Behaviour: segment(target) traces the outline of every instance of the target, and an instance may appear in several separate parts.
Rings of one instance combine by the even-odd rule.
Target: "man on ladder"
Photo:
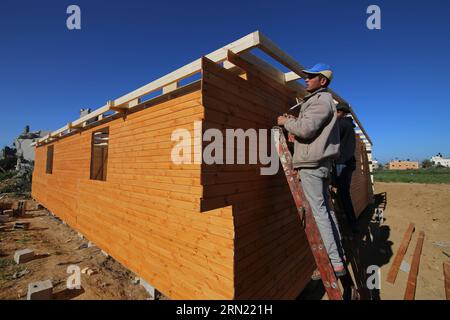
[[[294,146],[293,165],[299,172],[304,194],[310,206],[321,237],[336,276],[340,277],[346,274],[343,258],[343,254],[339,229],[334,211],[330,207],[330,195],[329,191],[332,163],[339,155],[339,131],[336,121],[336,107],[331,94],[326,90],[332,79],[332,71],[329,66],[322,64],[316,64],[313,68],[303,71],[307,76],[306,82],[308,94],[300,105],[300,109],[298,118],[286,115],[278,117],[278,125],[282,125],[295,139]],[[320,279],[320,272],[316,269],[313,274],[313,279]]]

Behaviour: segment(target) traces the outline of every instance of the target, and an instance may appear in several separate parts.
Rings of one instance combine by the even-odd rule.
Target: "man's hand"
[[[280,125],[284,125],[286,122],[288,118],[284,116],[279,116],[277,119],[277,124]]]
[[[283,116],[279,116],[277,120],[278,125],[284,125],[287,120],[290,119],[295,119],[295,116],[287,114],[288,113],[284,113]]]
[[[296,141],[295,137],[296,136],[290,133],[288,133],[288,141],[291,142],[295,142]]]

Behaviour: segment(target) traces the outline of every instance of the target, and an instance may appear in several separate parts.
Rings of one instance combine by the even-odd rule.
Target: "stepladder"
[[[298,172],[293,166],[293,161],[291,153],[287,144],[285,135],[282,128],[275,126],[272,130],[275,147],[277,152],[292,195],[301,222],[304,228],[305,234],[317,267],[320,273],[322,282],[328,297],[331,300],[342,300],[344,297],[335,274],[323,242],[313,214],[312,209],[306,198],[300,181],[298,177]],[[348,271],[347,275],[340,280],[344,288],[350,289],[349,299],[359,299],[359,296]]]

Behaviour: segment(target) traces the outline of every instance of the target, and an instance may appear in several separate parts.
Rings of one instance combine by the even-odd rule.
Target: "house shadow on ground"
[[[380,208],[382,212],[386,209],[387,203],[387,193],[381,193],[374,196],[374,203],[368,206],[359,217],[358,221],[360,232],[352,241],[353,250],[359,254],[360,267],[362,271],[361,276],[358,280],[365,284],[367,283],[367,277],[374,278],[369,276],[374,275],[373,271],[369,273],[365,272],[369,266],[376,266],[381,267],[389,262],[393,254],[392,247],[393,243],[390,239],[390,227],[384,224],[385,220],[380,222]],[[315,300],[324,298],[326,293],[321,280],[316,281],[310,281],[297,299],[300,300]],[[379,300],[380,296],[379,289],[367,290],[366,299]]]

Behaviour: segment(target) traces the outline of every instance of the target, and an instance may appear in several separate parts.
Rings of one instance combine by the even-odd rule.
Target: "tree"
[[[422,161],[422,168],[428,168],[432,167],[432,162],[430,160],[426,159]]]

